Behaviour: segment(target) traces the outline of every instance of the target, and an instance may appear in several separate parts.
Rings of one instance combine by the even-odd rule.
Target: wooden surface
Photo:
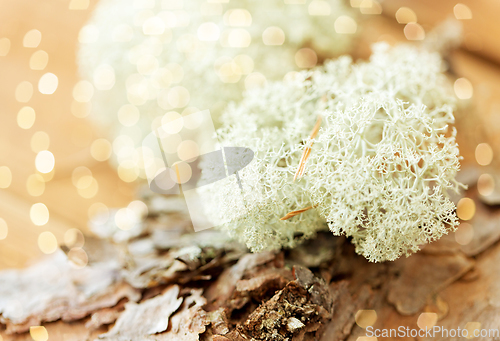
[[[135,185],[122,182],[113,169],[104,162],[97,162],[90,156],[89,147],[91,142],[97,138],[106,136],[105,132],[98,130],[88,119],[77,118],[71,114],[72,90],[78,79],[75,58],[78,32],[90,15],[96,1],[92,0],[86,10],[69,10],[70,0],[13,1],[0,0],[0,39],[6,37],[11,41],[10,51],[0,59],[0,166],[8,166],[12,173],[12,182],[8,188],[0,190],[0,217],[7,222],[9,230],[8,237],[0,242],[0,268],[25,266],[28,261],[38,258],[41,253],[37,244],[38,235],[44,231],[51,231],[61,243],[65,231],[73,227],[85,231],[88,218],[88,209],[93,202],[101,202],[110,207],[124,206],[132,199]],[[500,152],[500,41],[498,37],[500,30],[497,18],[500,13],[500,2],[490,0],[465,1],[472,11],[473,19],[463,20],[466,40],[461,49],[452,55],[451,64],[457,77],[467,77],[475,87],[473,99],[460,101],[461,110],[457,115],[459,134],[461,152],[465,157],[464,163],[474,162],[474,149],[478,143],[488,141],[494,148],[497,156]],[[403,31],[404,25],[396,23],[394,15],[401,6],[411,7],[417,15],[418,21],[426,30],[453,14],[454,1],[448,0],[432,1],[384,0],[383,5],[383,15],[363,15],[364,29],[353,54],[365,58],[369,53],[369,43],[380,40],[406,40]],[[47,182],[45,192],[39,197],[32,197],[25,188],[28,175],[35,174],[35,154],[30,147],[30,139],[36,131],[46,131],[50,137],[50,151],[55,154],[56,164],[54,178]],[[95,197],[87,199],[80,196],[71,181],[71,171],[78,166],[86,166],[91,170],[99,185],[99,190]],[[44,226],[36,226],[30,221],[29,212],[31,205],[39,202],[44,203],[50,211],[50,221]],[[59,80],[58,88],[53,95],[43,95],[37,90],[38,79],[47,72],[55,73]],[[18,110],[27,104],[36,111],[36,121],[30,129],[22,129],[15,123]],[[49,55],[49,62],[44,70],[30,70],[29,58],[36,50],[45,50]],[[28,103],[21,103],[15,99],[16,86],[23,81],[29,81],[34,87],[33,95]],[[38,29],[42,34],[41,44],[36,48],[23,47],[23,37],[30,29]]]

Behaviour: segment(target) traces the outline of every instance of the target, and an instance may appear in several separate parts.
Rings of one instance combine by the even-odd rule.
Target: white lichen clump
[[[275,84],[249,93],[241,104],[229,107],[223,117],[224,127],[218,130],[220,144],[252,148],[255,153],[255,160],[240,172],[243,191],[239,190],[235,177],[228,178],[215,187],[200,188],[200,193],[211,200],[207,212],[215,221],[234,217],[233,221],[222,226],[232,236],[244,242],[254,251],[291,247],[327,225],[334,234],[350,236],[357,252],[371,261],[393,260],[417,251],[421,245],[437,239],[456,227],[455,207],[446,194],[448,190],[457,190],[461,185],[454,179],[459,167],[459,152],[455,139],[456,131],[452,126],[455,101],[443,71],[441,56],[407,44],[391,48],[384,44],[377,44],[369,62],[353,63],[350,57],[342,57],[315,70],[300,73],[292,80]],[[294,181],[303,153],[308,147],[311,153],[305,163],[303,176]],[[309,136],[320,114],[322,118],[321,128],[313,140]],[[288,212],[313,207],[286,220],[281,220]]]
[[[346,53],[357,27],[350,10],[341,0],[308,0],[303,2],[276,0],[261,1],[233,0],[225,2],[200,0],[101,0],[92,18],[80,33],[79,65],[83,78],[90,83],[82,84],[75,90],[77,101],[86,101],[91,95],[91,116],[110,130],[113,136],[118,138],[114,149],[118,163],[131,167],[141,165],[139,147],[143,137],[150,133],[164,115],[167,121],[191,112],[209,109],[215,120],[228,102],[239,100],[244,90],[263,85],[269,80],[281,80],[287,72],[315,65],[318,58]],[[142,169],[139,176],[146,177]]]

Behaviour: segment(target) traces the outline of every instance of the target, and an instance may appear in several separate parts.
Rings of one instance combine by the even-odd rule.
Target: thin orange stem
[[[297,215],[302,214],[302,213],[314,208],[318,206],[316,205],[312,205],[314,206],[311,206],[301,209],[287,213],[284,217],[280,218],[280,220],[287,220]]]
[[[313,141],[314,137],[315,138],[319,131],[320,126],[322,121],[322,117],[318,115],[318,118],[309,138],[305,148],[301,157],[297,171],[295,174],[293,181],[297,179],[302,177],[305,172],[305,166],[308,159],[310,155],[312,146],[314,142]]]

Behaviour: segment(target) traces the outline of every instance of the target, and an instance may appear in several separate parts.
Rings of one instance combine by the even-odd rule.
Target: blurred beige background
[[[39,246],[39,237],[42,232],[49,232],[62,244],[66,230],[75,228],[85,232],[91,204],[100,203],[112,208],[127,205],[132,198],[134,186],[120,180],[113,169],[104,161],[99,161],[92,157],[91,148],[94,141],[106,136],[84,117],[85,111],[73,105],[72,88],[78,80],[75,56],[79,30],[89,17],[96,1],[43,0],[39,1],[21,0],[17,1],[1,0],[0,6],[0,168],[0,216],[0,230],[8,229],[6,236],[0,242],[0,268],[24,266],[28,260],[36,258],[42,254]],[[38,150],[46,148],[54,155],[55,165],[54,170],[46,174],[38,172],[35,163]],[[39,87],[40,80],[47,72],[57,76],[58,84],[54,94],[41,94]],[[78,183],[78,179],[72,179],[74,169],[83,166],[89,169],[94,180],[87,178]],[[44,220],[45,213],[38,204],[30,217],[31,206],[41,202],[48,208],[49,221],[41,226],[34,225],[33,219]],[[45,233],[40,242],[50,250],[54,239]],[[109,153],[101,146],[101,160]],[[88,176],[89,172],[84,168],[79,168],[80,174]],[[31,107],[36,115],[29,109],[19,113],[23,107]],[[41,86],[53,86],[49,83]]]

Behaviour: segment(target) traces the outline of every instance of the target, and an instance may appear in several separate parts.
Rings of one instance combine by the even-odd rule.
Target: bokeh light
[[[243,75],[247,75],[251,73],[254,69],[254,63],[253,59],[249,56],[244,54],[242,54],[235,56],[236,57],[232,60],[238,65],[239,69]],[[195,110],[198,111],[198,110],[199,109]]]
[[[190,160],[191,161],[195,159],[199,156],[199,149],[198,145],[195,141],[189,140],[184,140],[178,145],[177,150],[178,155],[181,160],[184,161]]]
[[[55,160],[54,156],[50,151],[46,150],[41,150],[37,155],[35,159],[35,165],[37,170],[41,173],[50,173],[54,168],[55,164]]]
[[[46,341],[50,338],[49,337],[48,333],[45,327],[41,326],[33,326],[29,328],[30,335],[34,341]]]
[[[455,5],[453,11],[456,18],[456,19],[461,20],[465,20],[472,19],[472,13],[469,7],[466,5],[462,3],[459,3]]]
[[[317,55],[314,50],[313,50],[309,48],[303,48],[296,52],[295,57],[295,61],[298,67],[301,68],[310,68],[314,67],[317,63]]]
[[[229,31],[229,33],[227,37],[227,43],[230,47],[237,48],[245,48],[249,46],[250,46],[252,38],[251,37],[250,33],[245,29],[237,28],[238,29],[233,29]]]
[[[370,326],[374,325],[377,319],[377,314],[375,310],[358,310],[355,315],[355,320],[357,325],[362,328],[366,328]]]
[[[107,140],[103,138],[101,138],[96,140],[92,143],[90,151],[93,158],[98,161],[104,161],[108,160],[111,155],[112,151],[112,147],[111,143]]]
[[[482,196],[487,196],[491,195],[494,191],[495,187],[495,180],[492,175],[486,173],[480,175],[477,182],[477,187],[479,194],[484,195]]]
[[[49,60],[49,56],[48,53],[42,50],[37,50],[39,51],[34,52],[31,57],[30,60],[29,65],[32,70],[44,70],[47,65]]]
[[[36,117],[36,114],[34,109],[28,106],[24,106],[26,107],[21,108],[18,113],[17,116],[17,123],[20,128],[25,129],[30,129],[33,125],[35,121]]]
[[[407,39],[413,41],[424,40],[425,38],[425,31],[421,25],[417,23],[413,22],[407,23],[404,29],[404,34]]]
[[[88,9],[90,0],[71,0],[69,4],[69,9],[72,10],[84,10]]]
[[[131,161],[127,161],[120,163],[117,170],[119,178],[123,181],[128,183],[137,180],[138,176],[139,176],[139,172],[135,164]]]
[[[475,156],[476,160],[479,165],[486,166],[490,164],[492,162],[493,158],[493,151],[491,147],[488,143],[481,143],[479,144],[478,144],[475,150]]]
[[[34,225],[41,226],[46,225],[49,220],[49,211],[46,205],[42,203],[36,203],[31,206],[30,211],[30,218]]]
[[[22,81],[16,88],[15,93],[15,97],[18,102],[24,103],[29,102],[33,94],[33,86],[30,82],[26,81]]]
[[[0,166],[0,188],[4,189],[9,187],[11,185],[12,179],[12,173],[9,167],[5,166]]]
[[[417,324],[419,328],[424,330],[428,329],[432,329],[436,324],[438,320],[438,315],[435,313],[429,312],[425,312],[420,314],[417,320]]]
[[[131,104],[125,104],[119,109],[118,114],[118,119],[121,124],[129,127],[135,125],[138,121],[140,117],[140,113],[139,109],[135,106]]]
[[[139,217],[146,217],[148,214],[148,208],[146,204],[142,201],[138,200],[133,200],[135,201],[130,202],[128,206],[127,207],[131,210]]]
[[[223,17],[223,21],[226,26],[235,27],[246,27],[251,25],[252,23],[252,17],[249,11],[245,9],[231,9],[227,11],[226,11]]]
[[[243,73],[239,65],[232,59],[228,57],[222,57],[217,59],[214,66],[218,76],[223,83],[236,83],[240,80]]]
[[[87,199],[90,199],[96,196],[97,192],[98,194],[99,186],[97,180],[93,177],[83,177],[81,178],[80,178],[77,184],[80,187],[77,187],[77,191],[80,196]]]
[[[45,73],[40,79],[38,85],[39,92],[43,94],[53,94],[56,90],[58,86],[58,78],[55,74],[51,73]]]
[[[267,45],[280,45],[284,44],[285,40],[285,35],[284,31],[280,28],[275,26],[270,27],[266,28],[262,34],[262,39],[264,44]]]
[[[246,77],[244,82],[245,84],[245,89],[248,90],[265,86],[267,84],[267,80],[265,76],[261,73],[257,72],[253,72]]]
[[[470,99],[473,95],[473,87],[471,83],[468,79],[464,78],[460,78],[455,81],[454,85],[454,89],[456,96],[460,99]]]
[[[161,119],[161,129],[170,135],[179,133],[183,127],[183,119],[182,121],[181,116],[178,112],[174,111],[170,111],[165,114]]]
[[[474,200],[470,198],[465,197],[465,198],[460,199],[458,203],[457,204],[457,216],[462,220],[469,220],[473,218],[475,214],[476,208],[476,206]]]
[[[82,248],[78,247],[75,247],[71,248],[67,255],[68,259],[69,260],[71,265],[75,268],[80,269],[84,268],[88,263],[89,259],[87,253]]]
[[[78,102],[88,102],[91,100],[94,93],[94,89],[93,85],[89,82],[85,80],[82,80],[75,84],[74,88],[73,89],[73,98]]]
[[[116,212],[115,217],[114,216],[116,226],[120,229],[126,231],[132,229],[137,222],[137,216],[134,211],[128,208],[121,208]]]
[[[480,335],[481,329],[481,322],[467,322],[464,329],[467,330],[467,339],[473,339],[475,338],[474,335]]]
[[[308,11],[309,15],[314,16],[329,16],[331,13],[331,8],[330,4],[326,1],[322,0],[315,0],[311,1],[308,7]]]
[[[38,47],[41,41],[42,37],[42,35],[40,31],[36,29],[32,29],[26,33],[23,39],[23,46],[29,48],[34,48]]]
[[[382,7],[380,3],[378,1],[374,0],[363,0],[360,5],[360,11],[362,14],[377,15],[381,14],[382,12]]]
[[[55,252],[58,248],[58,244],[57,240],[55,236],[52,232],[46,231],[41,233],[40,234],[38,238],[38,245],[40,250],[45,254],[51,254]]]
[[[87,167],[83,166],[79,166],[73,170],[71,178],[72,180],[73,185],[77,188],[86,188],[91,185],[92,179],[92,172]]]
[[[336,32],[340,34],[352,34],[356,33],[357,29],[357,24],[355,20],[349,16],[343,15],[337,18],[334,23],[334,27]]]
[[[402,7],[397,10],[397,11],[395,15],[397,22],[401,24],[407,24],[412,22],[415,23],[417,22],[417,16],[413,10],[407,7]]]
[[[360,7],[363,0],[350,0],[350,3],[351,7],[355,8],[359,8]]]

